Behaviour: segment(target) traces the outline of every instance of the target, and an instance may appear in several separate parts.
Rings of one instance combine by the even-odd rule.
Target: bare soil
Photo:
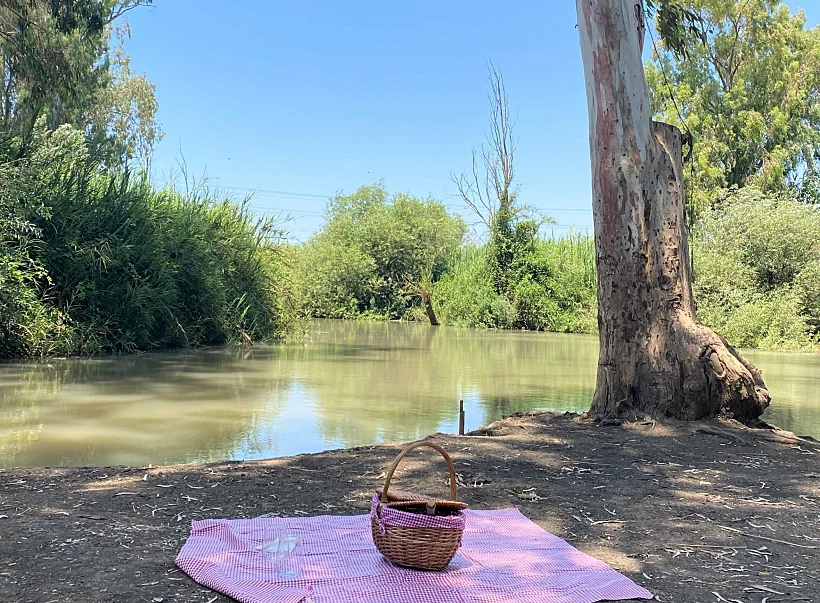
[[[511,417],[464,437],[436,433],[431,439],[450,450],[459,474],[460,497],[477,510],[517,506],[528,518],[643,584],[663,602],[735,602],[820,601],[820,444],[770,431],[749,430],[730,423],[634,423],[601,427],[574,415],[533,413]],[[230,600],[194,583],[174,566],[174,557],[188,535],[190,520],[205,518],[367,513],[370,495],[383,484],[384,470],[401,446],[390,444],[254,462],[228,462],[161,467],[16,469],[0,471],[0,600],[20,603],[109,602],[217,603]],[[445,493],[447,480],[442,461],[428,449],[409,456],[397,475],[396,487],[429,493]]]

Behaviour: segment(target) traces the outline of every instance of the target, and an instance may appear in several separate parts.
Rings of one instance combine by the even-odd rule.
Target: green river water
[[[437,431],[456,432],[459,398],[465,401],[467,430],[517,411],[540,409],[586,411],[594,388],[598,338],[589,336],[433,327],[420,324],[316,321],[309,342],[249,348],[217,348],[126,356],[0,364],[0,467],[80,465],[143,465],[226,459],[256,459],[387,441],[416,439]],[[820,355],[748,352],[747,356],[761,368],[774,401],[765,418],[786,429],[820,438]]]

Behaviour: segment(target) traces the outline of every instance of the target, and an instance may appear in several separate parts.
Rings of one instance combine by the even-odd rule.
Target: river
[[[467,430],[517,411],[540,409],[586,411],[594,388],[598,338],[590,336],[466,329],[399,323],[315,321],[310,341],[248,348],[215,348],[123,356],[0,364],[0,466],[145,465],[228,459],[256,459],[387,441],[416,439],[437,431],[457,432],[458,400],[465,400]],[[820,438],[820,355],[779,354],[748,351],[747,356],[761,368],[774,400],[765,418],[786,429]]]

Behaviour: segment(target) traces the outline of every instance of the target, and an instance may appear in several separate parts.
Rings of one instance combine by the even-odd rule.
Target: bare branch
[[[472,170],[468,177],[465,173],[457,177],[451,173],[451,179],[457,187],[459,195],[465,203],[482,221],[489,228],[497,211],[502,208],[509,210],[519,190],[513,186],[515,142],[513,135],[515,120],[511,117],[508,100],[501,70],[495,67],[492,62],[488,62],[489,80],[491,89],[487,96],[491,106],[490,119],[490,131],[486,137],[487,146],[482,145],[480,153],[482,166],[479,166],[478,151],[472,150]]]
[[[489,201],[481,191],[475,150],[472,151],[472,166],[471,179],[464,174],[457,176],[452,172],[450,176],[451,181],[455,184],[460,197],[469,208],[476,214],[485,225],[489,228],[492,218],[492,207]]]
[[[514,122],[510,114],[509,104],[501,71],[490,61],[488,65],[491,90],[489,97],[492,109],[491,114],[491,131],[487,138],[491,151],[485,155],[485,162],[492,179],[496,197],[500,205],[509,205],[512,201],[515,192],[512,187],[514,176],[514,163],[515,141],[512,134]]]

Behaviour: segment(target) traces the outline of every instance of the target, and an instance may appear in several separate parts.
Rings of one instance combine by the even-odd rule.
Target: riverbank
[[[667,602],[720,601],[762,602],[820,600],[820,444],[790,440],[766,441],[739,427],[726,424],[634,424],[600,427],[569,415],[534,413],[508,418],[466,437],[438,434],[430,438],[450,450],[461,479],[460,497],[476,509],[517,507],[539,525],[620,570]],[[166,603],[230,601],[195,584],[173,566],[175,556],[188,534],[191,520],[204,518],[366,513],[372,491],[382,486],[384,470],[401,445],[388,444],[253,462],[228,462],[160,467],[20,469],[0,471],[0,593],[3,599],[22,603],[161,601]],[[413,455],[395,484],[433,493],[446,491],[446,475],[439,459],[429,455]]]

